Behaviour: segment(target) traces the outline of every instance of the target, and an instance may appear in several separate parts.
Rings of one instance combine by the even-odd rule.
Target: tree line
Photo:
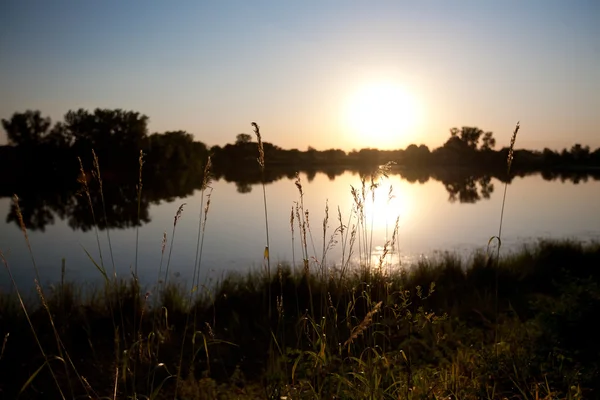
[[[212,154],[213,166],[224,174],[242,167],[250,174],[258,173],[257,148],[252,135],[243,132],[237,135],[234,143],[210,147],[194,138],[192,134],[181,130],[148,134],[148,117],[138,112],[115,109],[97,109],[90,111],[85,109],[69,110],[61,121],[54,123],[39,111],[15,112],[9,119],[2,119],[2,125],[7,134],[8,146],[0,146],[0,166],[8,166],[17,171],[25,171],[29,169],[60,172],[78,169],[77,156],[90,166],[92,149],[107,169],[137,171],[140,150],[144,153],[144,166],[146,173],[163,174],[183,169],[202,171],[208,154]],[[449,166],[465,166],[481,169],[504,169],[509,148],[494,150],[496,143],[493,133],[484,131],[476,127],[450,128],[448,140],[440,147],[430,150],[427,146],[411,144],[406,149],[384,150],[369,148],[347,152],[340,149],[317,150],[309,146],[305,151],[294,149],[283,149],[269,142],[263,142],[266,163],[272,167],[298,167],[332,165],[354,166],[377,165],[391,161],[408,167]],[[576,144],[559,152],[547,148],[542,151],[516,150],[512,167],[526,170],[541,170],[551,168],[600,166],[600,147],[592,152],[588,146]]]

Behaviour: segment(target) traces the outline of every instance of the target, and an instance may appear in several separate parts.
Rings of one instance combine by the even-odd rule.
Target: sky
[[[494,133],[499,147],[507,146],[517,120],[522,124],[516,148],[559,149],[578,143],[600,148],[600,2],[595,0],[461,1],[227,1],[56,1],[4,0],[0,5],[0,118],[8,118],[14,113],[36,108],[56,122],[70,109],[118,108],[141,112],[149,117],[149,133],[183,129],[210,146],[233,142],[237,133],[251,133],[253,120],[260,125],[263,139],[285,148],[340,148],[347,151],[366,147],[403,148],[412,142],[435,148],[443,144],[453,126],[475,126]],[[6,143],[6,135],[1,132],[0,144]]]

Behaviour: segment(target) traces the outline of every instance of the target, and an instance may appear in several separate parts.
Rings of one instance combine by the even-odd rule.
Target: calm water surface
[[[399,234],[395,259],[407,264],[423,256],[430,257],[441,251],[455,252],[467,257],[478,249],[485,249],[491,236],[497,235],[504,184],[492,178],[493,191],[476,189],[474,202],[461,202],[458,194],[453,200],[444,184],[431,178],[426,183],[410,183],[397,175],[390,175],[376,190],[375,203],[366,206],[367,219],[373,226],[373,258],[377,256],[387,239],[391,238],[395,220],[399,216]],[[541,238],[574,238],[587,241],[600,239],[600,181],[594,179],[579,183],[544,180],[539,174],[514,179],[508,187],[503,230],[503,252],[514,250],[524,243],[532,243]],[[212,196],[206,224],[201,270],[204,279],[217,279],[227,271],[245,271],[263,266],[264,248],[266,244],[262,186],[258,185],[246,186],[240,194],[240,186],[221,180],[212,183]],[[161,245],[164,231],[168,238],[163,268],[172,245],[170,271],[173,278],[185,282],[191,278],[195,257],[202,196],[198,189],[193,195],[149,205],[149,221],[139,228],[138,271],[141,280],[147,284],[156,281],[161,260]],[[83,282],[99,282],[100,275],[83,249],[100,260],[95,230],[73,229],[66,220],[54,214],[54,223],[46,226],[44,231],[32,230],[28,231],[34,256],[44,283],[60,281],[62,259],[65,258],[67,279]],[[351,186],[360,187],[360,178],[356,173],[346,172],[332,179],[319,172],[310,183],[305,175],[300,175],[304,191],[304,208],[309,211],[312,241],[309,236],[309,255],[321,260],[323,241],[323,221],[327,203],[329,207],[329,219],[326,237],[327,242],[338,225],[338,206],[345,224],[350,216],[354,202],[350,192]],[[293,253],[289,213],[300,197],[293,179],[282,179],[266,186],[272,263],[301,261],[300,240],[296,223]],[[11,198],[0,198],[0,246],[20,286],[30,286],[34,276],[31,258],[21,231],[14,221],[7,222],[6,217],[10,212]],[[135,265],[136,228],[109,229],[116,270],[119,276],[129,276]],[[112,270],[106,230],[100,230],[99,234],[104,264]],[[327,259],[330,264],[340,264],[342,247],[339,243],[328,252]],[[174,240],[172,235],[174,215],[181,203],[186,203],[176,228]],[[8,274],[3,267],[0,277],[0,287],[9,288]],[[394,198],[387,201],[391,184]]]

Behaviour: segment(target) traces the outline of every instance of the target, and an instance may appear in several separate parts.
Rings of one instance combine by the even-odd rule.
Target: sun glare
[[[407,191],[403,190],[397,190],[390,186],[389,182],[384,181],[381,185],[374,189],[374,196],[370,196],[365,203],[365,220],[368,224],[372,224],[372,228],[375,234],[371,256],[371,265],[377,266],[382,261],[389,263],[393,263],[393,257],[398,257],[392,253],[392,243],[396,251],[400,243],[398,237],[396,237],[396,244],[391,242],[394,232],[396,220],[398,218],[399,229],[411,219],[411,214],[413,207],[411,199]],[[386,240],[388,243],[387,254],[384,252]]]
[[[355,92],[348,100],[343,113],[345,129],[350,131],[354,136],[351,142],[358,143],[362,146],[381,148],[398,148],[400,144],[405,144],[414,134],[414,130],[420,121],[420,111],[415,97],[403,87],[394,83],[383,82],[375,84],[366,85]]]

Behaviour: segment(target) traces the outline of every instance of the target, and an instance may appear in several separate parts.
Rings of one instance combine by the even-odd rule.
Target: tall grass
[[[494,236],[489,240],[488,245],[495,239],[497,240],[496,257],[496,265],[499,261],[500,255],[500,250],[502,243],[502,230],[504,213],[508,183],[510,180],[510,176],[511,168],[514,156],[514,147],[517,135],[520,128],[520,122],[517,122],[511,138],[507,159],[506,179],[504,187],[498,232],[498,236]],[[495,311],[496,326],[498,322],[498,272],[496,272],[495,287],[495,305],[496,313]],[[498,330],[496,327],[495,331],[495,340],[498,341]]]
[[[8,333],[27,325],[41,358],[41,366],[19,381],[20,389],[0,384],[2,392],[34,398],[40,389],[62,398],[224,398],[304,399],[309,398],[387,399],[498,398],[580,398],[593,395],[595,379],[600,377],[599,363],[578,353],[584,344],[589,352],[600,355],[600,349],[590,336],[575,341],[570,332],[559,329],[567,322],[582,332],[600,305],[600,274],[594,266],[600,265],[600,246],[569,243],[544,243],[501,258],[500,251],[506,187],[503,198],[495,262],[491,265],[484,254],[476,254],[469,264],[451,255],[422,260],[415,265],[399,265],[398,241],[400,216],[390,215],[379,251],[371,210],[391,164],[360,178],[360,186],[351,187],[352,208],[345,213],[338,207],[334,230],[330,229],[329,202],[325,204],[321,235],[312,236],[311,217],[303,202],[307,194],[298,174],[295,181],[299,199],[292,205],[289,219],[293,262],[271,270],[267,194],[263,178],[263,205],[266,239],[263,269],[243,275],[230,274],[211,285],[201,283],[202,257],[211,197],[209,157],[204,168],[192,279],[187,287],[170,279],[170,267],[178,222],[183,216],[184,203],[175,211],[170,240],[163,233],[156,281],[147,292],[137,283],[139,232],[136,226],[135,266],[130,279],[119,278],[114,260],[112,278],[105,269],[99,232],[96,228],[99,262],[89,258],[104,279],[103,289],[80,297],[63,278],[57,290],[47,294],[41,288],[32,249],[23,222],[22,227],[35,269],[39,306],[26,306],[4,255],[0,254],[14,287],[18,308],[0,295],[2,316],[11,324],[0,323],[4,337],[0,362],[14,361],[19,352],[30,358],[34,353],[22,346],[29,337]],[[267,165],[258,124],[252,123],[258,140],[258,163],[263,175]],[[95,222],[90,189],[81,162],[82,190]],[[106,219],[99,160],[94,156],[94,169]],[[139,155],[138,212],[142,197],[143,157]],[[341,258],[332,263],[327,254],[336,246],[341,247]],[[518,124],[512,136],[507,170],[509,174]],[[296,248],[301,256],[300,266],[296,266]],[[113,260],[108,229],[106,237]],[[390,185],[388,204],[394,195]]]
[[[188,309],[180,352],[175,389],[174,398],[177,398],[182,368],[185,346],[185,341],[190,322],[190,315],[192,314],[194,294],[199,291],[200,270],[201,264],[205,230],[210,204],[211,190],[207,195],[206,205],[204,205],[204,196],[207,188],[212,190],[209,186],[210,178],[211,159],[209,155],[205,166],[203,180],[201,188],[201,196],[196,252],[192,277],[192,287],[189,291],[188,301],[187,305]],[[192,330],[194,339],[195,339],[197,331],[196,332],[197,313],[195,309],[193,312],[193,323]],[[192,341],[192,351],[191,364],[193,369],[195,357],[195,340]]]
[[[261,183],[263,195],[263,200],[265,224],[266,242],[264,253],[264,259],[266,260],[267,278],[269,281],[271,278],[270,251],[269,232],[267,200],[265,182],[265,157],[263,144],[259,126],[256,122],[252,122],[254,132],[257,138],[259,155],[257,159],[261,172]],[[268,298],[268,306],[269,318],[271,315],[271,293],[269,289]]]

